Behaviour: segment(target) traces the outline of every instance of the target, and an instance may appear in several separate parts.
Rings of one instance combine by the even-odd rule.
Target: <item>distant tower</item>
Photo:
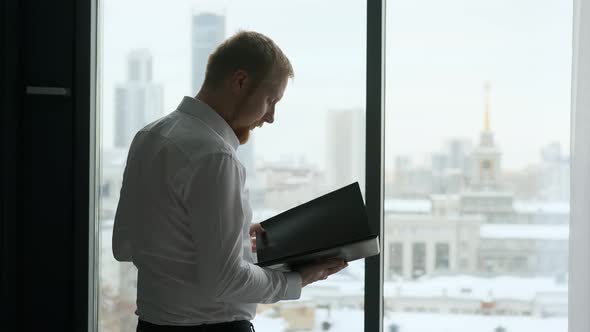
[[[570,198],[570,161],[568,156],[562,151],[562,145],[558,142],[554,142],[542,148],[541,152],[542,156],[542,180],[541,182],[543,187],[542,192],[542,198],[555,201],[569,202]]]
[[[491,129],[490,116],[490,99],[491,85],[489,81],[484,84],[484,105],[485,109],[484,118],[484,128],[480,135],[480,140],[479,145],[473,150],[473,160],[471,182],[472,187],[482,189],[486,188],[491,189],[499,187],[501,152],[495,145],[493,133]]]
[[[218,45],[222,43],[225,37],[225,16],[209,13],[201,13],[192,17],[192,29],[191,43],[192,51],[191,58],[192,64],[191,73],[192,77],[191,82],[191,91],[196,94],[199,90],[204,80],[209,56],[215,49]]]
[[[327,118],[327,145],[328,149],[327,158],[327,177],[328,185],[333,188],[340,187],[358,181],[362,192],[364,192],[365,178],[365,113],[363,109],[341,109],[329,112]]]
[[[152,82],[152,57],[148,50],[141,49],[130,52],[127,59],[127,70],[128,76],[126,82],[117,86],[115,90],[115,122],[114,143],[115,147],[126,149],[128,148],[135,134],[144,126],[162,116],[163,110],[163,89],[161,85]]]

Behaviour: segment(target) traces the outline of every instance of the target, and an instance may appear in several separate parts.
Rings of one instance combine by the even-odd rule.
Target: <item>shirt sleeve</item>
[[[112,237],[112,250],[114,258],[118,261],[125,262],[132,262],[131,228],[132,217],[128,216],[129,210],[132,205],[131,201],[133,198],[131,194],[127,192],[128,188],[129,177],[134,173],[130,168],[133,168],[131,158],[128,158],[125,168],[121,187],[120,196],[115,214]]]
[[[184,191],[184,197],[196,251],[197,269],[196,274],[202,289],[207,290],[205,295],[216,301],[239,303],[272,303],[282,300],[299,299],[301,291],[301,278],[297,272],[285,273],[262,268],[245,260],[243,256],[244,226],[246,222],[242,202],[242,180],[238,163],[230,153],[216,153],[204,157],[193,165],[192,173]]]
[[[133,262],[132,230],[134,217],[136,211],[140,206],[136,200],[136,195],[133,194],[132,184],[138,182],[139,172],[139,166],[137,150],[137,145],[142,143],[143,137],[143,132],[139,132],[134,138],[130,146],[123,175],[119,199],[115,214],[112,237],[112,251],[115,259],[122,262]]]

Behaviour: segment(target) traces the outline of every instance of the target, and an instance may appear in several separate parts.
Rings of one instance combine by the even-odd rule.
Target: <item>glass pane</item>
[[[244,1],[189,1],[101,0],[101,23],[100,74],[101,161],[100,170],[100,266],[99,331],[133,331],[137,323],[135,312],[137,272],[132,263],[121,263],[114,260],[111,249],[112,226],[129,145],[136,132],[146,124],[175,110],[184,96],[195,96],[203,80],[208,55],[222,41],[240,29],[253,30],[266,34],[280,46],[292,62],[296,78],[289,83],[283,99],[277,106],[274,124],[255,130],[249,142],[238,149],[239,158],[247,170],[247,185],[255,223],[278,213],[358,180],[364,192],[366,1],[274,1],[270,0]],[[339,274],[304,288],[300,300],[281,302],[271,305],[259,305],[254,323],[257,331],[363,331],[364,271],[363,261],[355,261]]]
[[[548,0],[542,4],[529,0],[509,1],[457,0],[445,1],[427,0],[421,1],[396,0],[387,2],[386,67],[386,186],[384,246],[390,249],[385,252],[385,330],[409,332],[427,331],[488,332],[567,331],[568,293],[567,281],[569,206],[569,129],[572,7],[571,1]]]

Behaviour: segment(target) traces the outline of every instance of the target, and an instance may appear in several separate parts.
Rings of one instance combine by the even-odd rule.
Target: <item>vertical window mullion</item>
[[[366,332],[383,332],[383,258],[384,254],[383,237],[383,207],[384,189],[383,185],[384,173],[384,118],[385,60],[384,56],[385,44],[385,0],[367,0],[367,32],[366,99],[366,207],[371,227],[378,232],[380,241],[381,251],[380,255],[368,258],[365,263],[365,320],[364,324]]]

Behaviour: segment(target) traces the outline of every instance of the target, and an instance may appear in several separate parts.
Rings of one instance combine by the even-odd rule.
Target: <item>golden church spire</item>
[[[485,131],[489,131],[491,130],[490,125],[490,95],[491,85],[490,81],[486,81],[484,85],[485,101],[484,129]]]

